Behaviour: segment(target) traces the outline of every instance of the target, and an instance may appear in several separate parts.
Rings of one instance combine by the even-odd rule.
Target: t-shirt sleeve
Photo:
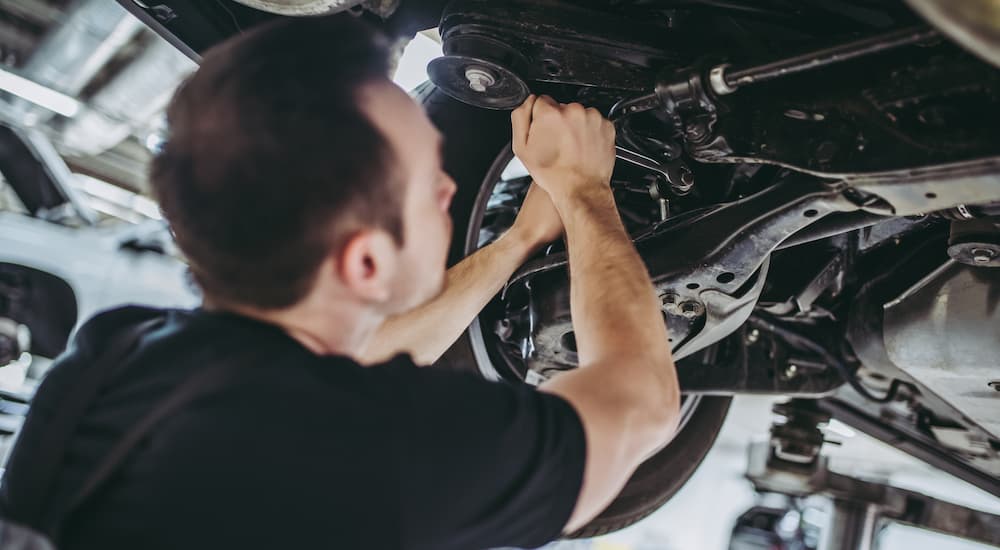
[[[586,450],[585,435],[578,415],[568,402],[555,395],[540,392],[531,387],[486,381],[474,375],[416,366],[402,356],[380,368],[391,375],[398,405],[388,418],[394,425],[400,447],[396,459],[401,494],[399,499],[402,536],[407,548],[491,548],[505,546],[534,548],[559,537],[574,508],[582,485]]]

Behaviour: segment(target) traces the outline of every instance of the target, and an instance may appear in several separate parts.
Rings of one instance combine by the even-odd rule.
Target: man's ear
[[[392,299],[392,283],[399,268],[399,252],[393,238],[383,230],[365,229],[350,236],[340,250],[336,259],[337,273],[344,285],[364,302],[383,303]]]

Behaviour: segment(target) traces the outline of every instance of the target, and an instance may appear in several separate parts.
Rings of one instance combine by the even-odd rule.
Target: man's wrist
[[[574,213],[582,211],[589,212],[604,210],[617,213],[614,196],[609,184],[590,183],[584,185],[566,186],[562,188],[558,188],[551,194],[554,206],[564,221]]]
[[[516,218],[514,223],[509,230],[504,233],[498,240],[503,242],[509,246],[517,253],[526,257],[532,254],[547,243],[540,231],[528,224],[520,223]]]
[[[571,202],[580,195],[599,195],[610,191],[609,180],[598,177],[586,177],[582,175],[569,173],[562,173],[554,175],[533,176],[534,181],[544,188],[552,199],[554,203],[567,201]]]

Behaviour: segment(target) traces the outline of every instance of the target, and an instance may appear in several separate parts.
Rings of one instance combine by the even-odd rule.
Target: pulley
[[[988,219],[973,219],[975,220],[952,221],[947,251],[950,257],[960,263],[976,267],[1000,267],[1000,225]]]
[[[361,4],[363,0],[234,0],[237,2],[259,10],[280,15],[293,16],[312,16],[332,14],[352,8],[356,5]]]
[[[464,35],[445,41],[445,56],[432,60],[427,69],[430,80],[446,94],[460,101],[477,107],[500,110],[512,109],[522,104],[529,94],[528,85],[514,72],[524,64],[524,59],[505,44],[489,37]]]

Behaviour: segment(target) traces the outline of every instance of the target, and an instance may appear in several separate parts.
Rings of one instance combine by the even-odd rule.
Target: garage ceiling
[[[79,108],[64,116],[11,93],[0,92],[0,120],[7,125],[36,127],[45,132],[74,169],[136,191],[147,191],[146,166],[162,129],[162,113],[176,85],[195,68],[194,63],[150,31],[115,2],[108,0],[0,0],[0,68],[76,101]]]

